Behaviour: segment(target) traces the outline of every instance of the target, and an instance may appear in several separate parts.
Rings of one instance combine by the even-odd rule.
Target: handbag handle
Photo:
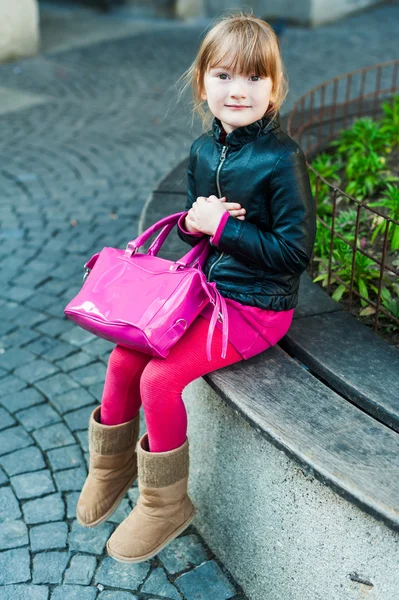
[[[127,244],[125,252],[130,256],[136,253],[141,246],[159,229],[163,229],[148,249],[147,254],[156,255],[161,248],[170,232],[178,222],[181,216],[187,214],[188,210],[183,212],[175,213],[164,218],[154,224],[136,238]],[[203,267],[205,263],[209,250],[208,236],[206,237],[182,257],[174,263],[176,267],[183,266]]]

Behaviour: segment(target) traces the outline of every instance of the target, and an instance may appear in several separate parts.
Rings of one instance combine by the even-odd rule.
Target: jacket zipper
[[[225,161],[228,148],[228,146],[223,146],[221,155],[220,156],[220,161],[217,169],[216,176],[216,183],[219,195],[220,198],[221,196],[221,192],[219,178],[219,174],[224,161]],[[224,252],[222,252],[222,253],[218,259],[214,262],[210,269],[208,273],[208,281],[210,281],[210,276],[213,269],[216,264],[223,258],[224,254]]]

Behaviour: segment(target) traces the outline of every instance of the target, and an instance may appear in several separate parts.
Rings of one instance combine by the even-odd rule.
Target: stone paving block
[[[164,566],[170,574],[175,574],[187,569],[193,565],[199,565],[208,560],[208,554],[199,537],[194,534],[180,536],[171,541],[158,555]]]
[[[11,585],[3,587],[0,591],[0,600],[49,600],[49,591],[47,586],[24,584],[20,585]]]
[[[132,509],[131,508],[127,498],[124,498],[119,505],[115,511],[108,519],[109,522],[118,524],[122,522],[130,513]]]
[[[83,451],[87,453],[89,449],[88,444],[88,431],[78,431],[77,430],[76,435],[78,438]]]
[[[20,304],[15,312],[14,320],[18,321],[23,323],[25,327],[32,327],[46,318],[46,315],[37,310],[33,310],[26,306],[20,306]]]
[[[66,342],[79,347],[83,346],[91,341],[97,337],[81,328],[76,325],[76,326],[69,331],[61,335],[59,338]],[[69,299],[70,300],[73,298],[72,293]]]
[[[31,329],[25,327],[21,327],[8,334],[0,336],[0,347],[7,349],[14,347],[26,346],[30,342],[38,338],[40,334]]]
[[[33,556],[33,572],[32,579],[33,583],[42,584],[40,583],[49,584],[60,584],[65,570],[70,558],[70,553],[66,551],[61,551],[57,552],[43,552]]]
[[[98,405],[97,403],[82,408],[75,411],[66,413],[64,416],[64,418],[68,425],[71,431],[84,430],[88,429],[89,423],[89,418],[92,412]]]
[[[94,587],[85,587],[76,585],[66,585],[55,588],[51,596],[50,600],[93,600],[97,597],[98,589]]]
[[[33,552],[44,550],[62,549],[66,547],[68,532],[68,527],[67,523],[58,521],[60,522],[47,523],[42,525],[38,525],[31,528],[29,533],[31,548]]]
[[[29,543],[28,531],[25,523],[21,520],[16,520],[14,521],[5,521],[2,523],[0,523],[0,550],[10,549],[26,545]]]
[[[0,398],[1,398],[0,402],[7,408],[7,404],[5,403],[8,399],[10,395],[21,390],[26,387],[26,382],[12,375],[5,376],[7,377],[2,377],[1,381],[0,390]]]
[[[41,452],[36,446],[30,447],[10,453],[10,454],[0,457],[0,464],[4,469],[9,477],[22,473],[37,471],[45,468],[46,466]]]
[[[32,445],[34,442],[31,436],[20,426],[16,426],[5,430],[0,432],[0,455],[4,454]]]
[[[58,471],[63,469],[67,469],[75,467],[82,465],[85,465],[84,457],[80,448],[77,444],[73,445],[55,449],[47,451],[47,456],[53,471]]]
[[[50,471],[44,469],[43,471],[18,475],[11,477],[10,481],[19,500],[32,498],[56,491],[51,476]]]
[[[85,352],[81,351],[77,352],[75,347],[74,349],[76,353],[61,360],[56,361],[57,366],[66,372],[70,372],[72,370],[89,364],[94,360],[93,356],[89,355]]]
[[[78,388],[67,393],[58,395],[52,398],[51,399],[52,404],[56,407],[57,411],[62,415],[66,413],[83,407],[93,403],[95,401],[92,395],[87,392],[84,388]]]
[[[0,467],[0,485],[2,485],[6,483],[8,483],[8,478],[4,471]]]
[[[15,420],[4,408],[0,408],[0,430],[7,428],[15,424]]]
[[[68,302],[73,296],[72,297],[72,293],[70,299],[68,296],[68,301],[66,300],[62,297],[57,298],[57,299],[54,303],[47,307],[46,308],[46,312],[47,316],[52,316],[58,318],[62,318],[64,315],[64,309]]]
[[[33,309],[37,309],[41,311],[45,311],[47,307],[53,303],[53,298],[42,292],[38,291],[32,295],[32,293],[27,301],[28,306]]]
[[[19,503],[13,491],[10,487],[2,487],[0,490],[0,522],[11,521],[19,519],[22,515],[19,505]]]
[[[11,300],[17,301],[19,302],[23,302],[33,297],[34,293],[32,289],[27,288],[19,286],[8,286],[6,285],[0,289],[0,293],[1,297]],[[31,307],[35,307],[33,303]],[[36,306],[37,308],[41,308],[40,306]]]
[[[30,432],[36,429],[61,421],[60,415],[46,403],[26,409],[22,410],[16,413],[16,416],[28,432]]]
[[[67,504],[67,519],[74,518],[76,518],[76,508],[78,499],[80,495],[80,491],[76,491],[78,492],[72,492],[68,493],[65,495]]]
[[[75,381],[68,375],[63,373],[58,374],[47,378],[36,383],[35,387],[42,391],[47,397],[51,398],[58,394],[65,393],[73,389],[79,388],[79,384]]]
[[[89,585],[92,579],[97,564],[97,560],[95,556],[89,556],[82,554],[78,554],[73,556],[69,567],[65,573],[64,580],[64,584],[70,584]]]
[[[100,583],[107,586],[134,591],[138,589],[142,584],[147,576],[150,569],[150,562],[146,561],[141,563],[123,563],[116,561],[110,557],[107,556],[102,559],[101,565],[95,575],[94,582],[96,584]]]
[[[62,341],[58,340],[54,340],[54,345],[43,353],[43,356],[48,360],[52,362],[59,360],[70,355],[74,352],[76,352],[76,348]]]
[[[132,486],[128,491],[127,493],[133,507],[136,505],[139,496],[139,492],[137,484],[137,479],[133,488]]]
[[[83,386],[89,386],[96,383],[104,382],[106,371],[106,369],[103,363],[97,361],[97,362],[88,366],[77,369],[71,372],[70,375],[72,378]]]
[[[26,345],[25,349],[34,354],[38,356],[44,355],[50,352],[56,346],[57,342],[56,340],[40,335],[37,339],[33,341]]]
[[[30,569],[30,557],[28,548],[19,548],[0,553],[0,586],[16,583],[21,583],[30,580],[31,576]]]
[[[22,506],[23,513],[25,522],[30,525],[49,522],[60,521],[64,518],[65,512],[64,502],[60,493],[55,493],[44,497],[25,502]]]
[[[69,319],[59,319],[52,317],[36,326],[35,329],[41,333],[47,336],[54,338],[61,334],[66,332],[70,330],[74,325]]]
[[[40,359],[35,360],[35,361],[21,367],[15,368],[14,374],[18,377],[30,383],[34,383],[39,380],[47,377],[59,371],[58,367],[57,367],[46,360]]]
[[[151,594],[155,594],[173,600],[181,600],[181,595],[177,590],[169,581],[165,572],[162,567],[158,567],[153,570],[144,585],[141,589],[141,593]]]
[[[60,422],[59,424],[51,425],[33,432],[32,434],[41,448],[44,450],[48,450],[53,448],[75,444],[75,440],[66,425]]]
[[[57,279],[50,279],[40,286],[40,291],[57,296],[65,292],[68,288],[68,282]]]
[[[43,395],[39,393],[36,389],[27,387],[20,391],[16,391],[7,396],[2,398],[1,402],[9,411],[14,413],[22,409],[35,405],[42,403],[45,399]],[[21,381],[21,386],[25,388],[26,383]]]
[[[97,383],[93,385],[88,386],[88,390],[94,397],[98,402],[98,403],[102,403],[101,402],[104,386],[104,380],[102,381]]]
[[[24,287],[32,290],[40,285],[40,283],[45,281],[47,275],[43,274],[35,273],[25,269],[21,274],[13,278],[13,284],[18,287]]]
[[[54,473],[54,477],[56,484],[57,488],[60,492],[79,491],[81,490],[83,486],[87,476],[87,472],[85,467],[77,467],[77,468],[60,471]]]
[[[0,367],[8,371],[10,371],[21,365],[26,365],[31,362],[34,361],[36,357],[31,353],[24,349],[11,349],[6,351],[2,354],[0,354]]]
[[[176,578],[174,583],[177,587],[185,596],[189,600],[209,600],[209,598],[216,598],[219,600],[228,600],[238,593],[234,587],[229,581],[215,561],[211,560],[204,563],[190,571]]]
[[[58,267],[52,271],[51,275],[55,278],[63,280],[67,280],[69,281],[73,280],[75,276],[80,276],[83,270],[81,266],[75,261],[71,261],[69,264],[65,262]]]
[[[77,521],[73,521],[71,532],[70,532],[68,541],[70,550],[78,552],[85,552],[91,554],[102,554],[104,550],[107,541],[113,531],[114,527],[109,523],[105,522],[93,528],[88,528],[81,526]],[[115,560],[111,562],[115,564]]]
[[[96,339],[85,345],[85,352],[93,356],[102,356],[107,353],[113,350],[115,344],[110,342],[107,340],[97,337]]]
[[[100,594],[97,598],[97,600],[139,600],[139,597],[128,592],[108,591],[104,591],[100,593]],[[155,599],[149,598],[148,600],[157,600]],[[180,599],[178,600],[181,600],[181,596]]]

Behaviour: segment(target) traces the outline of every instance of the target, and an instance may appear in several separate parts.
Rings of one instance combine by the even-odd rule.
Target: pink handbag
[[[217,318],[223,323],[222,358],[226,356],[228,337],[228,315],[225,301],[213,282],[208,282],[202,269],[209,251],[209,237],[207,236],[179,260],[175,262],[158,257],[157,254],[171,231],[181,217],[188,212],[170,215],[154,224],[134,240],[129,242],[125,250],[106,246],[85,264],[84,284],[79,292],[64,309],[66,316],[84,329],[102,338],[156,357],[166,358],[171,348],[181,337],[209,301],[215,306],[209,326],[206,349],[208,360],[211,360],[211,345]],[[138,249],[157,231],[163,228],[146,253],[139,253]]]

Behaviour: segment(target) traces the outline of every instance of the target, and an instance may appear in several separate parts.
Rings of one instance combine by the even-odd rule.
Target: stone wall
[[[0,62],[4,62],[26,56],[34,55],[38,50],[39,46],[39,14],[37,0],[0,0]]]

